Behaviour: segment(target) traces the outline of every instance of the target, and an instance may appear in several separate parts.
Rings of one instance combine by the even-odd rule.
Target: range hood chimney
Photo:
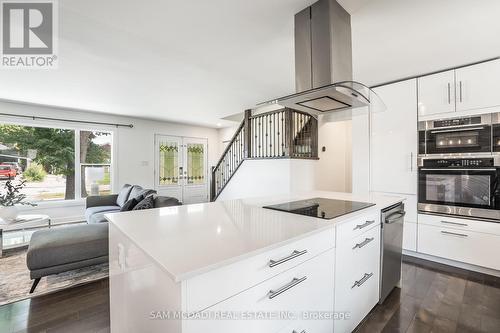
[[[351,31],[351,21],[350,14],[339,4],[334,0],[321,0],[295,14],[295,60],[296,92],[301,92],[343,81],[352,81],[352,54]]]
[[[334,0],[320,0],[295,15],[295,62],[296,90],[295,94],[268,101],[262,104],[278,104],[282,106],[314,114],[319,114],[356,107],[369,105],[370,89],[361,83],[352,81],[352,60],[351,19],[350,14],[338,3]]]

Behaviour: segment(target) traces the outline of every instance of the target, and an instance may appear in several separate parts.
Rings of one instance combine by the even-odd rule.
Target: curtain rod
[[[58,118],[42,117],[38,116],[20,115],[5,113],[0,113],[0,116],[7,116],[11,117],[28,118],[34,120],[38,119],[41,120],[45,120],[58,121],[76,123],[92,124],[97,125],[107,125],[119,127],[123,127],[134,128],[133,124],[128,124],[110,123],[104,122],[86,121],[80,120],[64,119]]]

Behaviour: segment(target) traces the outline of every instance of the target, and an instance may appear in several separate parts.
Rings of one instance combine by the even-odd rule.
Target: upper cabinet
[[[436,74],[422,77],[418,79],[418,112],[419,116],[424,116],[449,112],[455,112],[455,73],[454,69],[449,71],[443,72]]]
[[[461,68],[456,70],[456,110],[461,111],[498,106],[500,105],[500,59],[495,61],[487,62],[476,65]]]
[[[500,94],[497,93],[500,89],[500,59],[478,64],[447,71],[418,78],[418,113],[420,117],[460,111],[474,110],[500,106]]]
[[[417,188],[417,149],[418,145],[417,128],[417,92],[416,79],[409,80],[379,87],[374,89],[386,106],[386,110],[372,113],[371,140],[371,168],[372,172],[371,183],[371,190],[377,192],[386,192],[406,194],[416,194]]]

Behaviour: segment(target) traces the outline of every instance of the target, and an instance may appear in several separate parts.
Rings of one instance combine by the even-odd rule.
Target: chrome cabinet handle
[[[448,83],[448,104],[451,104],[451,83]]]
[[[290,260],[303,255],[307,253],[307,250],[297,251],[299,250],[294,250],[290,255],[281,259],[276,260],[270,259],[268,265],[270,267],[274,267]]]
[[[459,91],[460,103],[462,103],[462,81],[459,81]]]
[[[441,220],[440,222],[444,224],[447,224],[461,226],[468,226],[468,224],[455,222]]]
[[[455,236],[464,237],[468,237],[468,235],[467,234],[457,233],[446,231],[441,231],[442,234]]]
[[[306,330],[302,330],[301,332],[300,330],[300,333],[307,333]],[[298,331],[294,330],[293,329],[292,333],[299,333]]]
[[[352,248],[353,250],[357,248],[361,248],[368,244],[369,243],[375,239],[373,238],[366,238],[363,242],[359,243],[358,243]]]
[[[413,152],[411,152],[410,155],[410,172],[413,172]]]
[[[268,293],[268,299],[272,299],[278,296],[288,290],[292,288],[301,283],[307,279],[307,276],[305,276],[301,278],[293,278],[293,280],[285,285],[281,287],[276,290],[270,290]]]
[[[365,273],[362,279],[355,281],[355,282],[351,288],[352,289],[356,287],[360,287],[361,286],[369,279],[373,276],[373,273]]]
[[[376,220],[370,220],[368,221],[367,221],[363,224],[359,224],[354,227],[353,231],[358,229],[362,229],[376,222],[374,221]]]

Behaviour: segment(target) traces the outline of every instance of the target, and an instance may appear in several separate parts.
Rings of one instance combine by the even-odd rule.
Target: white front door
[[[208,179],[207,156],[207,139],[156,135],[155,146],[156,161],[155,172],[155,179],[156,189],[159,195],[169,196],[177,198],[185,204],[204,202],[208,202]]]

